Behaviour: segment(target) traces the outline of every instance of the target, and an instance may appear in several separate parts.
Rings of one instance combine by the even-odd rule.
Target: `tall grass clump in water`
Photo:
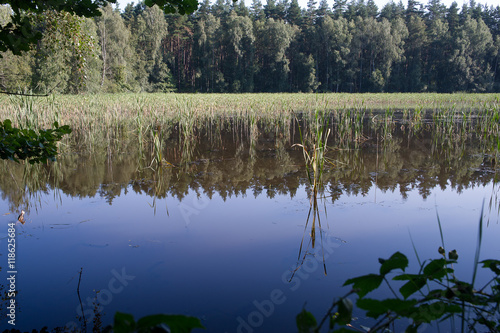
[[[318,203],[318,194],[324,189],[323,176],[325,169],[325,165],[328,161],[326,154],[328,139],[330,134],[329,123],[326,111],[316,108],[314,113],[311,119],[303,119],[305,124],[309,123],[310,125],[304,134],[299,122],[299,134],[301,143],[292,145],[302,148],[308,182],[311,187],[310,200],[310,206],[299,251],[297,266],[290,277],[290,281],[294,278],[295,274],[301,267],[309,254],[308,247],[303,251],[306,232],[308,228],[312,212],[312,220],[311,231],[309,232],[310,238],[310,242],[308,242],[314,250],[316,243],[317,234],[318,232],[322,247],[322,229]],[[324,274],[327,275],[326,264],[323,251],[323,262]],[[318,229],[316,226],[317,221]]]
[[[325,166],[325,162],[327,159],[325,155],[327,147],[328,138],[330,133],[328,126],[329,123],[323,110],[316,109],[314,116],[314,121],[312,124],[309,135],[305,136],[300,126],[299,127],[299,132],[301,143],[293,145],[302,148],[304,158],[307,177],[311,188],[311,203],[316,205],[317,195],[323,188],[323,175]],[[311,138],[308,141],[305,137]]]

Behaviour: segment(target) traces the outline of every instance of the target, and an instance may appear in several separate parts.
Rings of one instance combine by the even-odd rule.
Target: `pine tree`
[[[298,0],[292,0],[288,8],[287,12],[286,21],[291,24],[294,25],[300,26],[302,23],[302,19],[301,10],[298,3]]]
[[[254,22],[265,18],[265,15],[261,0],[252,0],[252,3],[250,9],[250,15]]]

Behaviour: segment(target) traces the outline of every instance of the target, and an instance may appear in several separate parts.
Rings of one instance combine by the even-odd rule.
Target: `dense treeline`
[[[243,1],[218,0],[214,3],[205,0],[194,14],[187,16],[172,14],[166,15],[157,7],[130,4],[122,11],[108,7],[102,8],[102,16],[92,19],[76,17],[66,13],[48,12],[40,17],[33,17],[44,37],[34,49],[21,56],[4,53],[0,61],[0,89],[12,91],[28,88],[37,91],[56,91],[64,93],[139,91],[226,92],[451,92],[458,91],[479,92],[500,92],[500,71],[498,67],[500,44],[500,6],[490,7],[471,1],[459,8],[456,1],[448,8],[436,0],[431,0],[425,5],[415,0],[408,0],[407,4],[391,2],[379,10],[373,0],[334,0],[333,4],[309,0],[306,8],[300,8],[296,0],[267,0],[266,5],[256,0],[247,8]],[[0,24],[5,25],[9,18],[9,7],[1,6]]]

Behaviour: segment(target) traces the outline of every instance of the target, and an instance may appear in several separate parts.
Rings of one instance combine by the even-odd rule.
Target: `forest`
[[[253,0],[248,8],[243,1],[219,0],[204,0],[192,15],[166,14],[156,6],[148,7],[143,2],[129,4],[123,10],[109,5],[100,9],[102,15],[92,18],[81,17],[64,12],[50,11],[31,17],[42,37],[31,49],[18,56],[9,51],[0,54],[0,90],[9,92],[64,93],[68,94],[134,92],[206,92],[229,93],[264,92],[500,92],[500,71],[498,67],[500,46],[500,6],[488,6],[471,1],[460,8],[456,2],[447,7],[438,0],[431,0],[426,4],[413,0],[408,0],[406,4],[391,2],[379,9],[373,0],[334,0],[332,5],[326,0],[309,0],[305,9],[300,7],[297,0],[269,0],[264,4],[259,0]],[[10,19],[10,8],[3,4],[0,8],[0,25],[5,26]]]

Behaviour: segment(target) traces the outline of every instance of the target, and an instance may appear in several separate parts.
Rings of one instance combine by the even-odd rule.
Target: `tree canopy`
[[[2,23],[0,33],[0,51],[3,52],[9,50],[16,55],[20,55],[22,51],[29,51],[32,45],[42,38],[42,33],[36,27],[36,20],[42,15],[48,11],[62,12],[62,11],[79,16],[87,17],[91,17],[100,15],[99,8],[105,6],[108,2],[115,3],[117,0],[93,0],[89,1],[75,0],[68,0],[64,1],[56,0],[37,0],[33,1],[15,0],[0,0],[0,4],[7,5],[10,11],[10,18],[8,22]]]
[[[10,19],[6,22],[0,22],[0,53],[9,50],[16,55],[20,55],[22,51],[28,51],[32,45],[39,41],[42,37],[41,31],[37,29],[36,22],[40,19],[40,15],[44,15],[49,11],[60,13],[65,12],[74,15],[84,17],[94,17],[102,15],[100,9],[111,3],[116,3],[116,0],[35,0],[31,1],[21,0],[0,0],[0,5],[8,5],[10,12]],[[198,6],[198,0],[146,0],[145,4],[150,7],[156,5],[166,13],[173,13],[188,14],[194,12]]]
[[[5,60],[0,60],[0,89],[9,90],[27,87],[42,93],[53,90],[60,93],[111,92],[424,92],[500,92],[499,52],[500,48],[500,6],[486,6],[473,1],[460,7],[454,2],[448,8],[438,0],[429,0],[427,5],[416,0],[390,2],[379,10],[373,1],[359,0],[309,1],[306,8],[300,8],[296,0],[253,0],[248,8],[243,1],[234,2],[230,0],[203,1],[197,10],[198,3],[187,1],[148,0],[129,5],[122,10],[108,6],[97,9],[99,15],[91,18],[64,11],[45,11],[43,15],[32,17],[32,25],[40,35],[36,45],[18,57],[11,51],[1,53]]]

